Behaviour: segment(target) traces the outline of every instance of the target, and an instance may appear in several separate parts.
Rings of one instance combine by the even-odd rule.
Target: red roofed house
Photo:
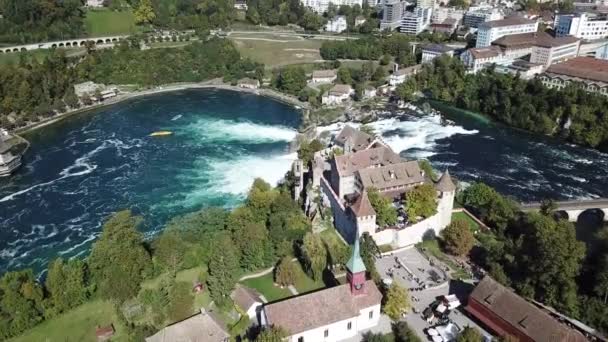
[[[535,341],[540,342],[583,342],[587,339],[579,332],[558,321],[544,311],[538,308],[491,278],[486,276],[470,295],[466,311],[483,323],[487,328],[502,337],[510,336],[521,342]]]
[[[262,312],[261,323],[265,326],[279,326],[288,332],[287,342],[334,342],[354,337],[361,331],[374,327],[378,324],[380,316],[380,307],[382,296],[374,282],[366,279],[366,269],[359,253],[359,243],[356,239],[352,255],[347,264],[347,277],[348,283],[308,294],[294,297],[281,301],[265,305]]]

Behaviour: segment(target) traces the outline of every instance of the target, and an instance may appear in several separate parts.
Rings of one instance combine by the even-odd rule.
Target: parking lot
[[[455,294],[463,305],[474,285],[445,278],[447,273],[438,266],[432,265],[416,248],[410,248],[376,259],[376,265],[377,269],[383,279],[395,282],[409,290],[412,309],[404,318],[408,324],[422,339],[427,340],[425,329],[433,326],[424,319],[421,313],[440,297],[451,294]],[[462,329],[466,326],[474,327],[487,336],[492,336],[466,316],[462,306],[449,314],[449,319]]]

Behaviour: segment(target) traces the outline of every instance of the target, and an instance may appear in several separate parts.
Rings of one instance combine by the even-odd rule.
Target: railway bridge
[[[567,215],[567,219],[572,222],[576,222],[582,213],[588,210],[596,210],[603,213],[603,220],[608,222],[608,198],[596,198],[598,199],[563,201],[558,201],[554,203],[557,205],[556,211],[565,213]],[[539,211],[541,207],[541,202],[533,202],[531,203],[523,203],[521,207],[523,211]]]
[[[44,42],[21,45],[0,47],[0,54],[5,53],[28,51],[43,49],[64,48],[73,48],[86,46],[87,42],[90,42],[95,45],[113,45],[128,37],[127,35],[117,35],[115,36],[96,37],[84,38],[77,38],[58,41]]]

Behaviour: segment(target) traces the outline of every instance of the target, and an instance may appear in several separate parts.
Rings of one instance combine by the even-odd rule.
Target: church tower
[[[366,268],[362,259],[360,255],[359,238],[358,235],[355,239],[355,243],[351,257],[346,264],[347,270],[347,280],[350,285],[352,295],[357,295],[365,293],[366,272]]]

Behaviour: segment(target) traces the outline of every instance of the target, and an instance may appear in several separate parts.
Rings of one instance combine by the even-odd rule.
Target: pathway
[[[290,291],[294,296],[299,294],[299,293],[295,287],[293,285],[289,285],[288,288]]]

